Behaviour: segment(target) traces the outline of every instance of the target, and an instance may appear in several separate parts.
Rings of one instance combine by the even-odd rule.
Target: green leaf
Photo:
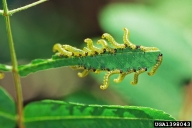
[[[150,52],[143,52],[142,50],[138,49],[133,50],[128,47],[123,49],[117,48],[113,48],[117,50],[116,51],[115,53],[107,52],[90,56],[79,56],[63,57],[56,55],[55,55],[50,59],[39,59],[33,60],[30,64],[26,65],[23,65],[18,67],[20,76],[25,76],[29,74],[30,73],[34,72],[51,68],[53,68],[65,66],[77,66],[75,65],[81,66],[83,65],[84,67],[93,69],[104,70],[104,68],[108,68],[109,70],[120,69],[124,72],[127,72],[129,68],[130,69],[136,69],[136,70],[140,68],[150,68],[154,66],[157,62],[158,61],[156,61],[160,53],[160,51],[158,50]],[[125,64],[124,61],[128,61]]]
[[[175,120],[174,118],[167,114],[162,111],[153,109],[152,108],[142,107],[129,106],[103,105],[88,105],[73,103],[68,103],[60,101],[46,100],[45,101],[35,102],[30,104],[25,107],[25,120],[24,120],[26,128],[33,128],[37,127],[46,128],[54,128],[52,127],[60,128],[69,127],[88,128],[93,127],[91,128],[108,127],[117,127],[142,128],[153,128],[153,121],[156,120]]]
[[[16,114],[15,105],[13,101],[7,92],[1,87],[0,88],[0,128],[15,128],[16,124]]]
[[[1,64],[0,65],[0,71],[11,71],[12,67],[7,65]]]
[[[25,76],[29,74],[29,73],[33,73],[41,70],[45,70],[47,69],[60,67],[64,66],[68,66],[74,63],[73,62],[71,59],[65,58],[56,59],[52,58],[53,59],[37,59],[33,60],[30,64],[24,65],[22,65],[18,66],[19,72],[19,73],[21,76]]]

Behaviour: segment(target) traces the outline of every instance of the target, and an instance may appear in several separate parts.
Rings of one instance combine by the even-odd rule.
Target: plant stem
[[[17,62],[16,55],[14,47],[14,43],[13,41],[11,29],[10,22],[9,11],[8,9],[6,0],[2,0],[4,12],[3,14],[5,18],[6,26],[6,27],[8,38],[10,50],[11,59],[12,63],[12,71],[14,79],[16,91],[17,107],[18,120],[18,124],[19,128],[24,128],[23,123],[23,103],[22,90],[21,86],[20,77],[18,73],[18,67]]]
[[[33,3],[19,8],[15,9],[9,11],[10,16],[11,15],[17,12],[28,9],[29,8],[35,6],[44,2],[49,1],[47,0],[40,0],[38,1]]]

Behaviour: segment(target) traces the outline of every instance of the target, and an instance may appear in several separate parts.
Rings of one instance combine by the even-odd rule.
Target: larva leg
[[[113,51],[112,48],[109,47],[107,43],[104,39],[101,39],[97,41],[97,44],[101,44],[103,46],[103,50],[104,48],[105,50],[111,52],[109,51]]]
[[[161,65],[163,57],[162,54],[159,54],[158,59],[158,61],[155,65],[150,72],[148,72],[149,77],[150,76],[154,75],[160,65]]]
[[[69,66],[73,69],[76,70],[80,69],[84,69],[84,67],[74,66]]]
[[[103,85],[100,86],[100,89],[105,90],[109,85],[109,80],[111,75],[120,73],[120,71],[118,70],[112,70],[114,71],[110,71],[105,74],[104,78]]]
[[[89,56],[93,54],[91,50],[89,48],[85,47],[84,46],[83,51],[85,51],[85,55],[89,55]]]
[[[98,74],[102,71],[98,69],[93,72],[97,74]]]
[[[126,75],[126,73],[122,73],[117,77],[119,78],[114,79],[114,82],[118,83],[122,81]]]
[[[64,49],[63,49],[61,44],[55,44],[53,47],[53,52],[57,52],[57,51],[62,55],[68,56],[69,57],[73,55],[73,53],[68,51]]]
[[[101,39],[97,41],[97,44],[101,44],[103,47],[104,48],[108,48],[108,44],[107,43],[104,39]]]
[[[79,72],[78,75],[79,77],[83,77],[87,76],[90,71],[90,70],[85,69],[83,72]]]
[[[118,83],[122,81],[125,77],[127,75],[135,71],[133,70],[131,70],[125,73],[121,73],[118,77],[119,78],[114,79],[114,82]]]
[[[159,49],[155,47],[148,47],[140,46],[140,49],[145,52],[148,52],[159,51]]]
[[[71,52],[76,56],[82,56],[80,55],[85,56],[85,52],[83,50],[73,47],[69,45],[62,45],[63,48],[68,51]]]
[[[100,53],[102,53],[103,50],[99,48],[94,46],[93,43],[94,42],[90,39],[88,38],[83,41],[86,43],[87,43],[87,47],[91,50],[93,51],[93,55],[94,54],[96,54],[94,52]]]
[[[124,30],[123,40],[125,45],[126,45],[130,48],[132,49],[136,49],[138,47],[136,45],[131,43],[128,38],[129,36],[129,32],[127,28],[122,29]]]
[[[103,39],[107,39],[115,48],[125,48],[125,45],[124,44],[120,44],[116,42],[114,38],[109,34],[108,33],[104,33],[102,36]]]
[[[142,73],[148,70],[146,69],[148,68],[143,68],[135,72],[134,76],[134,80],[130,83],[134,85],[138,83],[138,76]]]

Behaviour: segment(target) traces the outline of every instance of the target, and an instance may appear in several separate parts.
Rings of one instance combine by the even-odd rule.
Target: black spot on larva
[[[146,72],[147,70],[146,66],[145,68],[144,68]]]
[[[103,53],[107,52],[106,51],[106,49],[103,49]]]
[[[92,69],[94,73],[96,70],[96,69]]]
[[[105,69],[108,71],[110,71],[110,69],[108,68]]]
[[[133,69],[134,72],[136,72],[136,69]]]
[[[80,57],[83,55],[79,54],[79,58]]]
[[[159,56],[163,56],[162,52],[161,54],[160,52]]]
[[[120,73],[123,73],[123,70],[120,70]]]
[[[72,56],[74,56],[74,53],[72,51]]]
[[[136,49],[139,49],[140,47],[140,45],[136,45]]]
[[[88,52],[85,52],[85,56],[89,55],[88,54]]]
[[[98,53],[96,50],[95,52],[96,56]]]
[[[125,44],[124,44],[125,48],[129,45]]]
[[[117,49],[114,49],[114,53],[118,52],[117,51]]]
[[[112,51],[109,51],[109,54],[114,54],[114,51],[110,50]]]

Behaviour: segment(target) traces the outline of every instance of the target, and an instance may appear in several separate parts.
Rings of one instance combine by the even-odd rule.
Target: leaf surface
[[[16,125],[16,114],[15,105],[13,101],[7,92],[1,87],[0,88],[0,128],[14,128]]]
[[[131,50],[128,48],[124,48],[126,49],[117,49],[115,53],[112,53],[108,52],[96,55],[91,56],[75,57],[74,56],[70,57],[62,57],[55,55],[50,59],[39,59],[33,60],[30,64],[24,65],[22,65],[18,67],[20,76],[25,76],[31,73],[47,69],[60,67],[65,66],[74,66],[79,65],[77,66],[82,66],[82,65],[87,68],[102,70],[106,68],[110,69],[108,70],[120,69],[125,72],[129,69],[136,69],[136,70],[140,68],[150,68],[154,66],[157,62],[156,60],[158,57],[160,53],[160,51],[158,50],[154,52],[144,52],[141,50]],[[109,59],[112,58],[114,59]]]
[[[150,108],[144,107],[127,106],[105,105],[88,105],[73,103],[67,103],[62,101],[44,100],[45,101],[35,102],[30,104],[26,106],[25,111],[25,124],[26,128],[40,128],[38,127],[45,128],[54,128],[52,127],[60,128],[69,127],[88,128],[93,127],[91,128],[106,127],[122,127],[137,128],[135,127],[144,128],[153,128],[153,121],[156,120],[174,120],[174,118],[167,114],[162,111]]]

